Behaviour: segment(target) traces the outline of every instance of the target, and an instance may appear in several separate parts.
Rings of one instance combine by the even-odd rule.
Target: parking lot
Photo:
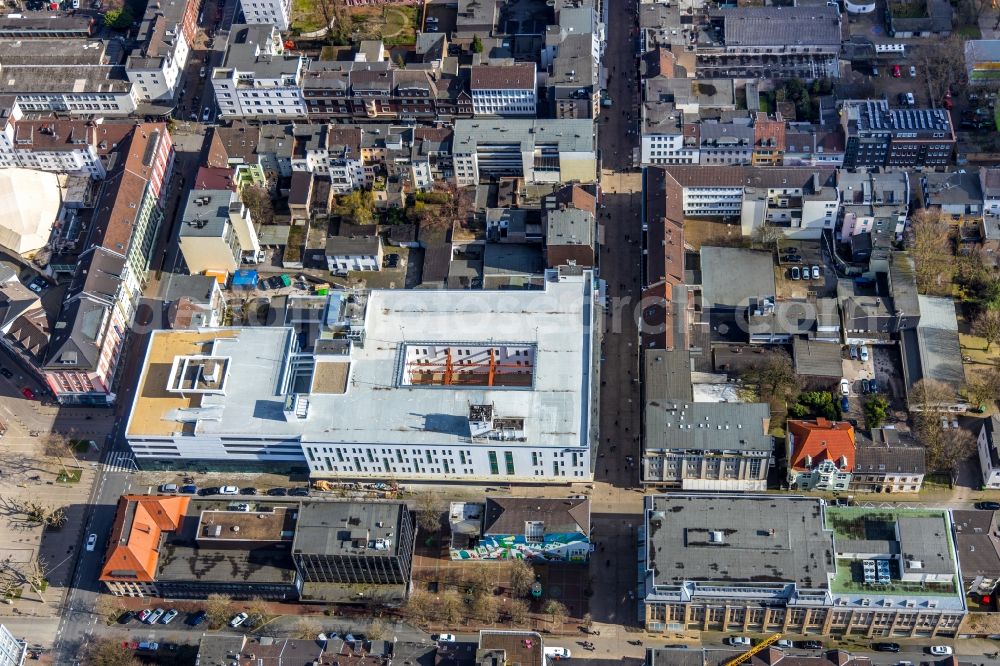
[[[836,295],[837,275],[827,267],[820,241],[801,241],[783,240],[779,243],[778,262],[775,272],[776,296],[780,299],[804,299],[810,296],[824,297]]]

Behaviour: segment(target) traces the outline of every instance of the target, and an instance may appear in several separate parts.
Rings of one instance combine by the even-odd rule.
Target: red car
[[[35,399],[35,395],[31,389],[26,387],[22,389],[22,393],[24,397],[30,400],[31,400]]]
[[[892,76],[895,78],[900,78],[902,75],[901,69],[899,65],[893,65],[892,72]]]

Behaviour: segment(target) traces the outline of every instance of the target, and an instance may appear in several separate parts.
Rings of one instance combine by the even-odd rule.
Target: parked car
[[[138,643],[136,649],[140,651],[155,652],[159,649],[159,644],[154,641],[145,641]]]
[[[900,652],[901,648],[898,643],[890,642],[877,642],[872,644],[872,649],[876,651],[885,652],[891,652],[896,653]]]
[[[446,634],[441,634],[433,635],[432,639],[438,642],[444,642],[451,643],[456,642],[456,637],[452,634],[444,633]]]
[[[813,265],[811,270],[812,274],[812,279],[816,280],[820,278],[821,274],[819,266]]]
[[[544,655],[550,660],[557,660],[570,659],[571,653],[569,649],[562,647],[547,647],[542,650]]]
[[[97,536],[94,532],[88,536],[86,544],[86,550],[89,552],[93,552],[95,549],[97,540]]]
[[[800,268],[797,266],[791,266],[791,280],[800,280]]]
[[[385,256],[384,263],[387,268],[394,268],[398,267],[399,263],[400,255],[393,253]]]
[[[907,105],[911,107],[915,106],[915,98],[912,92],[907,92],[906,95],[906,99]]]
[[[130,623],[137,615],[135,611],[128,610],[121,614],[118,618],[117,623],[124,625]]]
[[[163,484],[159,487],[159,491],[165,493],[175,493],[179,490],[177,484],[173,483],[166,483],[168,484]]]
[[[210,120],[212,111],[210,107],[204,107],[201,118],[204,123]]]
[[[209,496],[216,495],[220,494],[220,487],[206,487],[208,488],[203,488],[198,491],[198,495],[203,496]]]
[[[252,487],[247,487],[240,490],[240,494],[250,496],[256,496],[258,493],[257,489]]]
[[[974,503],[975,508],[979,510],[985,510],[996,511],[1000,510],[1000,502],[988,501]]]
[[[850,382],[845,378],[840,379],[840,393],[845,397],[850,395]]]
[[[942,656],[949,656],[953,654],[953,649],[949,646],[939,645],[929,647],[929,653],[933,655]]]
[[[915,66],[911,65],[909,68],[909,73],[910,77],[916,77],[917,74]]]
[[[164,609],[156,608],[152,612],[145,621],[146,623],[151,625],[156,624],[159,620],[165,613]]]
[[[743,636],[734,636],[727,638],[724,642],[729,645],[734,646],[750,646],[751,642],[750,638]]]
[[[862,345],[859,350],[860,354],[860,360],[866,363],[869,359],[869,353],[866,345]]]
[[[249,616],[246,612],[241,612],[232,618],[229,623],[229,626],[233,628],[239,627],[241,625],[247,620]]]
[[[804,641],[796,641],[794,644],[796,648],[805,649],[822,649],[822,643],[818,641],[812,640],[806,640]]]
[[[902,75],[901,67],[898,65],[893,65],[892,68],[892,76],[895,78],[900,78]]]
[[[27,387],[22,388],[22,394],[26,399],[31,400],[35,400],[35,395],[33,391]]]
[[[866,379],[861,379],[861,390],[863,394],[868,394],[870,391],[870,382]]]
[[[138,615],[140,622],[145,622],[152,613],[151,609],[143,609]]]
[[[198,489],[196,485],[188,484],[180,487],[180,492],[184,494],[194,494],[198,493]]]
[[[162,624],[166,625],[173,621],[179,614],[179,611],[175,609],[171,609],[165,614],[160,621]]]
[[[290,490],[288,494],[291,496],[302,497],[309,497],[310,493],[309,489],[304,487],[297,487]]]
[[[228,485],[220,488],[219,490],[219,494],[224,495],[239,495],[239,487],[232,485]]]
[[[284,488],[273,488],[268,490],[266,494],[269,496],[284,496],[288,495],[288,490]]]
[[[873,378],[869,380],[869,386],[870,392],[874,394],[878,392],[878,387],[877,382],[875,378]]]
[[[188,618],[187,622],[190,626],[194,627],[198,626],[204,622],[207,617],[207,612],[204,610],[200,610],[192,615]]]
[[[789,649],[793,647],[793,641],[786,639],[781,639],[775,642],[776,647],[785,649]]]
[[[850,357],[853,361],[858,359],[858,348],[854,345],[850,346]]]
[[[13,372],[6,368],[0,368],[0,375],[2,375],[6,378],[8,378],[8,379],[13,377]]]
[[[849,411],[850,407],[849,399],[845,396],[841,398],[840,406],[841,411],[845,413]]]

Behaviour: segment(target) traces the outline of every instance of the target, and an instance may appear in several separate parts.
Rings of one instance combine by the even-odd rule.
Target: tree
[[[918,292],[931,295],[949,295],[951,291],[951,283],[954,276],[955,266],[951,238],[951,227],[942,217],[939,212],[931,212],[925,209],[913,217],[912,226],[913,238],[911,251],[914,261]]]
[[[372,192],[367,190],[355,190],[351,192],[341,196],[338,201],[336,212],[339,216],[350,218],[355,224],[362,225],[370,224],[374,216],[374,196]]]
[[[406,62],[401,54],[397,54],[394,59],[395,63],[399,69],[406,69]]]
[[[956,33],[945,39],[936,41],[933,49],[920,50],[917,55],[918,63],[931,96],[932,104],[938,104],[943,99],[945,92],[957,84],[955,73],[963,70],[964,64],[964,38]]]
[[[441,526],[441,520],[442,510],[440,497],[435,492],[426,492],[418,495],[415,499],[415,508],[417,519],[417,523],[419,528],[429,533],[436,534],[439,530]]]
[[[806,407],[811,415],[816,416],[821,416],[830,420],[836,420],[838,417],[838,407],[834,402],[832,393],[828,391],[812,391],[810,392],[805,392],[799,395],[797,404]]]
[[[593,619],[592,614],[588,612],[589,613],[585,613],[582,619],[582,623],[585,629],[589,632],[592,628],[594,623]]]
[[[457,592],[449,591],[439,595],[438,600],[439,606],[437,616],[444,622],[449,625],[455,625],[462,619],[463,613],[463,603]]]
[[[113,624],[125,610],[125,606],[122,598],[109,594],[99,594],[95,604],[95,613],[104,620],[107,625]]]
[[[232,600],[228,595],[220,594],[212,594],[207,597],[205,605],[206,619],[210,629],[217,629],[226,625],[230,618]]]
[[[927,469],[954,474],[959,464],[970,457],[975,450],[976,441],[966,429],[946,429],[942,427],[941,420],[943,412],[935,411],[923,411],[914,413],[914,434],[926,449]]]
[[[517,625],[522,624],[528,619],[529,613],[529,606],[527,601],[522,599],[511,599],[508,606],[508,612],[512,623]]]
[[[315,639],[322,631],[322,625],[316,620],[306,617],[300,617],[295,624],[292,633],[297,639],[308,640]]]
[[[886,420],[889,406],[887,401],[882,395],[875,395],[868,399],[863,406],[863,410],[868,428],[872,429],[880,427]]]
[[[75,454],[73,454],[70,440],[58,433],[51,432],[41,438],[41,442],[43,449],[43,455],[49,458],[55,459],[59,464],[64,475],[68,477],[69,472],[66,466],[64,458],[68,453],[76,461]]]
[[[474,35],[473,40],[471,44],[471,52],[478,54],[483,52],[484,48],[482,41],[478,35]]]
[[[974,335],[984,338],[986,345],[985,351],[989,352],[993,343],[1000,343],[1000,311],[991,309],[987,309],[980,313],[971,323],[971,329]]]
[[[265,600],[258,596],[249,601],[246,611],[248,615],[248,626],[256,629],[270,622],[273,618]]]
[[[955,401],[955,390],[944,383],[936,380],[922,379],[914,384],[911,390],[909,404],[911,410],[919,409],[925,412],[940,412],[942,406],[950,404]]]
[[[256,225],[263,225],[272,224],[274,219],[274,212],[273,203],[268,188],[253,183],[242,188],[240,195],[242,201],[249,211],[252,222]]]
[[[966,389],[968,400],[975,405],[983,405],[994,402],[1000,397],[1000,369],[994,367],[984,372],[978,373],[967,382]]]
[[[410,595],[405,606],[404,613],[408,618],[417,623],[425,623],[429,621],[433,615],[433,608],[436,603],[433,596],[427,592],[422,590],[415,590]]]
[[[465,587],[468,594],[476,596],[492,593],[495,583],[495,563],[484,563],[475,565],[469,573],[465,582]]]
[[[388,627],[384,620],[375,617],[369,624],[367,631],[367,638],[370,640],[384,640],[388,634]]]
[[[566,606],[562,603],[554,599],[547,601],[542,611],[548,616],[553,629],[558,630],[565,622],[569,615]]]
[[[510,569],[509,573],[510,589],[513,596],[518,597],[526,597],[536,579],[534,570],[528,562],[522,559],[512,559],[509,565]]]
[[[753,239],[755,244],[765,249],[775,249],[779,241],[784,238],[784,234],[780,227],[771,223],[765,222],[755,228],[753,234]]]
[[[110,28],[117,31],[122,31],[128,29],[132,24],[134,20],[134,15],[128,4],[119,9],[111,9],[106,12],[103,17],[104,24]]]
[[[794,370],[791,358],[787,352],[780,351],[769,354],[761,361],[750,366],[742,374],[742,379],[746,382],[758,385],[762,397],[768,400],[781,400],[789,398],[799,389],[799,379]]]
[[[84,662],[90,666],[141,666],[141,662],[136,658],[126,642],[124,643],[114,638],[100,638],[85,646],[84,650],[85,656]]]
[[[493,594],[478,594],[468,598],[469,611],[472,616],[484,624],[491,625],[497,622],[499,618],[499,601]]]

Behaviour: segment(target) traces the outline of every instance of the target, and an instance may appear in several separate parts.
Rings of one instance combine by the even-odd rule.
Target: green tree
[[[122,31],[128,29],[134,21],[134,15],[131,9],[128,5],[124,5],[121,9],[111,9],[106,12],[103,17],[105,25],[114,30]]]
[[[482,41],[478,35],[474,35],[471,47],[472,52],[478,54],[483,52],[484,48]]]
[[[882,395],[875,395],[868,399],[863,406],[863,410],[868,428],[872,429],[880,427],[886,421],[889,406],[887,401]]]
[[[351,218],[355,224],[364,225],[372,223],[374,215],[374,196],[371,191],[366,190],[362,191],[356,190],[341,196],[338,202],[337,214],[346,217]]]

